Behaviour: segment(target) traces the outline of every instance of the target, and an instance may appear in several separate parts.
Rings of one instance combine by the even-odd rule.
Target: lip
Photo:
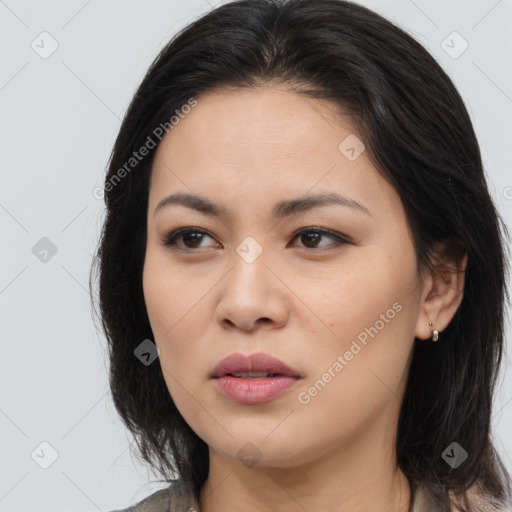
[[[281,361],[266,354],[259,353],[248,356],[239,353],[235,353],[221,360],[215,368],[211,376],[216,385],[216,389],[224,396],[239,403],[250,405],[268,402],[276,398],[291,388],[302,378],[300,374]],[[235,377],[229,374],[240,373],[248,373],[251,372],[262,372],[279,374],[273,377],[251,378]]]
[[[257,353],[247,356],[240,353],[234,353],[220,361],[216,366],[211,376],[213,378],[219,378],[229,374],[238,373],[261,372],[274,373],[289,377],[301,378],[298,372],[294,370],[278,359],[263,353]]]

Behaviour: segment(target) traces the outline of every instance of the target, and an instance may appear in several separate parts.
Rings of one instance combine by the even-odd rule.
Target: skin
[[[371,163],[365,151],[352,162],[337,147],[349,134],[357,134],[348,117],[334,116],[333,105],[323,100],[306,99],[284,85],[267,86],[239,91],[220,89],[197,98],[199,104],[164,137],[157,152],[150,184],[143,288],[147,309],[167,387],[183,418],[209,446],[210,470],[200,498],[200,512],[328,510],[338,512],[409,511],[411,495],[408,481],[397,466],[394,450],[398,417],[415,337],[426,340],[433,335],[429,320],[441,333],[453,317],[463,296],[463,273],[422,273],[418,267],[407,219],[398,195]],[[219,394],[210,375],[217,362],[236,351],[245,354],[264,352],[281,360],[302,374],[295,387],[267,404],[241,405]],[[278,221],[270,215],[274,203],[323,192],[336,192],[365,205],[370,214],[346,206],[329,205],[303,211]],[[171,205],[154,212],[158,203],[171,193],[194,193],[224,205],[228,216],[217,218],[181,205]],[[357,337],[397,303],[402,307],[367,343],[340,371],[331,370],[338,357],[343,356]],[[208,232],[202,238],[178,237],[174,250],[161,242],[176,229],[194,225]],[[264,251],[250,264],[235,251],[247,236],[253,237]],[[337,247],[331,235],[292,236],[299,228],[323,228],[348,238],[351,242]],[[307,403],[300,403],[310,387],[331,368],[330,381]],[[246,443],[251,443],[258,463],[247,466],[237,455]],[[464,270],[467,260],[449,263]]]

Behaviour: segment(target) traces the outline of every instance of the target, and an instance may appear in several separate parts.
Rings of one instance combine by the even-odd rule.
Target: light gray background
[[[159,50],[178,29],[216,4],[212,0],[162,1],[72,1],[48,2],[0,0],[0,44],[1,166],[0,215],[3,245],[0,275],[0,306],[2,337],[0,423],[1,434],[0,511],[102,511],[129,506],[163,485],[146,482],[155,478],[130,454],[131,439],[118,419],[107,388],[107,363],[104,337],[96,330],[91,317],[88,284],[89,269],[103,217],[103,202],[94,197],[93,188],[102,185],[106,163],[124,112],[141,78]],[[511,123],[512,107],[512,1],[365,0],[361,2],[403,26],[434,54],[455,82],[467,104],[479,138],[493,196],[509,227],[512,223]],[[512,471],[512,371],[507,354],[493,419],[497,447]],[[33,252],[34,246],[45,236],[57,247],[57,253],[44,264]],[[39,43],[39,52],[51,50],[51,40],[40,35],[45,30],[59,43],[55,52],[44,60],[30,45]],[[451,33],[456,30],[470,45],[459,58],[452,58],[464,42]],[[51,449],[41,443],[46,441],[59,455],[46,470],[37,463],[51,462]],[[512,344],[509,311],[508,348]],[[451,57],[443,48],[452,45]]]

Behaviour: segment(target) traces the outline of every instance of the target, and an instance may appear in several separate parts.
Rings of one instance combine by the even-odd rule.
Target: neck
[[[321,456],[298,467],[277,467],[269,465],[247,467],[237,460],[223,456],[210,448],[210,462],[209,475],[200,493],[200,512],[233,512],[243,510],[247,512],[283,512],[311,510],[328,510],[334,512],[410,512],[411,493],[408,480],[397,466],[394,454],[394,436],[382,434],[383,430],[372,429],[359,439],[346,442],[337,449],[331,449]],[[389,447],[389,452],[383,452],[383,446]]]

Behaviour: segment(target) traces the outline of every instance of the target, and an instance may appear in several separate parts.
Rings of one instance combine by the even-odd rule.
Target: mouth
[[[238,378],[270,378],[274,377],[283,376],[282,374],[276,373],[254,372],[251,372],[247,373],[239,373],[233,374],[229,373],[225,375],[228,376]]]
[[[221,360],[214,370],[211,376],[215,383],[217,391],[225,397],[240,404],[251,405],[266,403],[276,398],[292,388],[294,388],[299,380],[303,378],[300,374],[279,360],[265,354],[254,354],[248,357],[238,353]]]
[[[302,376],[297,371],[291,368],[283,362],[267,354],[259,353],[248,356],[239,353],[235,353],[221,360],[217,365],[211,375],[211,378],[217,379],[226,376],[243,379],[260,378],[289,377],[300,379]]]

